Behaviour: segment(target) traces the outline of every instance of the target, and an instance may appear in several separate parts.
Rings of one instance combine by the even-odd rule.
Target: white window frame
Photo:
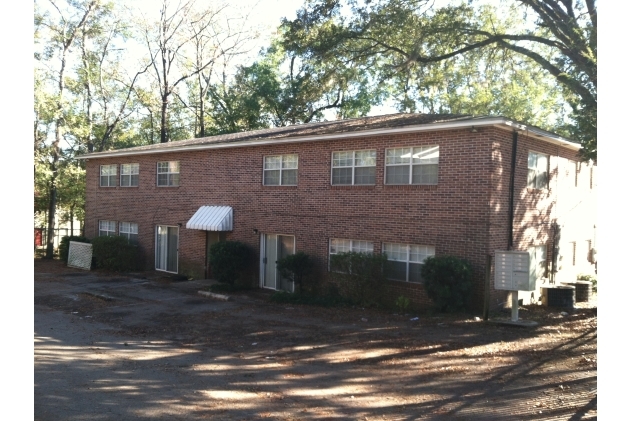
[[[438,171],[440,163],[440,150],[439,145],[428,145],[426,146],[399,147],[387,148],[385,151],[384,163],[385,161],[384,182],[385,185],[438,185]],[[421,166],[423,165],[436,165],[437,169],[436,183],[413,183],[414,166]],[[408,183],[387,183],[388,168],[400,167],[408,165]],[[388,151],[393,151],[399,149],[408,150],[409,158],[409,163],[388,163],[389,158],[388,155]],[[437,156],[430,158],[416,158],[427,162],[414,162],[414,156],[420,154],[425,151],[432,150],[433,148],[437,148]],[[421,149],[415,153],[414,149]]]
[[[99,220],[99,227],[98,236],[113,236],[117,235],[117,233],[116,229],[117,225],[116,221],[106,220]]]
[[[281,155],[268,155],[263,157],[263,175],[262,184],[266,186],[297,186],[298,181],[299,154],[283,154]],[[283,171],[296,171],[296,180],[295,184],[291,184],[283,183]],[[278,184],[266,184],[266,172],[270,172],[272,171],[279,171],[279,175]],[[279,168],[266,168],[268,158],[280,158],[280,164]],[[286,157],[295,157],[296,157],[295,163],[295,167],[284,167]]]
[[[376,169],[377,153],[376,149],[366,149],[364,150],[356,150],[336,151],[332,152],[331,157],[331,185],[376,185]],[[375,168],[375,180],[371,183],[356,183],[355,177],[357,168],[371,168],[371,167]],[[350,184],[340,183],[334,183],[334,170],[343,168],[351,168],[352,175]],[[357,153],[361,152],[370,152],[373,154],[370,158],[374,159],[374,165],[357,165]],[[352,163],[350,166],[344,165],[335,165],[335,154],[340,154],[342,153],[352,153]]]
[[[161,161],[157,162],[156,169],[157,173],[156,174],[156,183],[158,187],[179,187],[180,183],[179,184],[180,179],[179,177],[181,168],[180,167],[180,161]],[[167,174],[167,184],[160,184],[160,174]],[[160,164],[164,164],[167,163],[167,171],[160,172]],[[170,165],[174,163],[177,164],[177,171],[172,171]],[[177,183],[173,183],[173,175],[177,174]]]
[[[138,224],[130,222],[119,222],[119,235],[125,237],[132,242],[138,242]],[[131,237],[134,236],[134,238]]]
[[[100,187],[116,187],[117,171],[117,164],[110,164],[106,165],[100,165],[100,172],[99,183]],[[104,170],[108,171],[106,169],[112,170],[112,168],[114,173],[104,174]],[[103,180],[105,176],[109,182],[104,185]]]
[[[435,256],[435,246],[425,245],[412,244],[398,243],[385,243],[385,241],[382,245],[382,253],[387,254],[386,250],[388,245],[398,246],[402,246],[406,248],[406,260],[394,259],[390,256],[386,256],[388,261],[399,262],[406,262],[406,277],[405,281],[398,279],[388,277],[388,273],[386,272],[387,279],[401,282],[416,283],[422,283],[422,279],[420,282],[410,281],[410,263],[415,264],[420,264],[422,265],[427,258]],[[420,247],[424,248],[424,253],[420,254],[426,256],[420,261],[411,261],[412,247]]]
[[[139,163],[132,163],[130,164],[121,164],[120,173],[120,187],[137,187],[139,184],[138,176],[136,179],[136,184],[131,183],[134,175],[139,176]],[[124,175],[129,177],[129,182],[124,184],[123,180]]]
[[[370,254],[374,254],[374,245],[372,241],[364,240],[356,240],[337,238],[330,238],[329,241],[329,271],[331,271],[331,256],[347,252],[353,252]],[[333,252],[333,242],[341,241],[348,242],[348,247],[345,247],[345,251],[339,251]]]
[[[531,246],[528,250],[530,257],[531,261],[530,268],[530,279],[535,282],[545,277],[547,269],[547,244],[541,244],[539,245]]]
[[[528,151],[528,170],[527,187],[534,189],[548,189],[549,185],[550,163],[550,156],[542,153],[533,151]],[[541,183],[539,182],[540,176],[543,172],[540,166],[539,159],[545,159],[545,185],[540,186]],[[535,164],[531,166],[531,157],[533,157]],[[531,171],[534,171],[534,177],[531,176]]]

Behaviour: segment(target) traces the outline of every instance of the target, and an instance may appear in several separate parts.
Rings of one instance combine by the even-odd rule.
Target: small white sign
[[[93,250],[92,252],[92,244],[71,241],[69,242],[68,265],[70,267],[80,268],[83,269],[90,270],[91,266]]]

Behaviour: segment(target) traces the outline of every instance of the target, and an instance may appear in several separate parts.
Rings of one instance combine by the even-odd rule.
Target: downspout
[[[513,249],[514,236],[513,232],[514,216],[514,189],[516,164],[517,146],[518,135],[517,131],[513,131],[513,138],[512,153],[511,164],[510,179],[509,196],[509,230],[508,251]]]

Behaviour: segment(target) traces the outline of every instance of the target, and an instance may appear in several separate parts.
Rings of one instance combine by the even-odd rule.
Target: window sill
[[[263,184],[262,187],[265,188],[287,188],[289,189],[298,187],[298,185],[267,185]]]
[[[177,188],[181,187],[179,185],[177,186],[162,186],[158,185],[155,187],[160,188]]]
[[[435,190],[438,188],[438,184],[384,184],[384,187],[388,188],[403,189],[416,189]]]
[[[339,184],[335,185],[330,185],[331,189],[338,189],[342,190],[353,189],[374,189],[376,186],[376,184],[353,184],[355,185],[347,184]]]

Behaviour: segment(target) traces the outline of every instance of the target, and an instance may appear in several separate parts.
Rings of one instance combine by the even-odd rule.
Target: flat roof
[[[457,129],[492,126],[507,130],[524,132],[528,136],[535,137],[547,142],[577,150],[581,148],[580,144],[548,131],[500,116],[478,116],[454,114],[433,114],[400,113],[386,115],[340,120],[310,123],[252,131],[234,133],[113,150],[85,154],[75,157],[79,159],[93,159],[112,157],[188,151],[274,144],[308,142],[341,138],[349,138],[400,133]]]

